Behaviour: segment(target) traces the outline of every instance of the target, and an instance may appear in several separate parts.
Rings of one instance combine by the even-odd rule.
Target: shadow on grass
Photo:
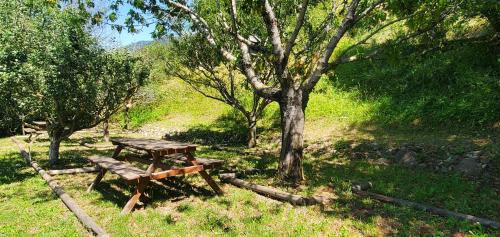
[[[178,201],[192,196],[196,196],[203,200],[216,196],[215,192],[204,187],[197,186],[179,177],[175,178],[171,178],[163,180],[149,182],[140,200],[147,205],[157,206],[154,203],[160,203],[164,201]],[[121,208],[127,203],[135,189],[135,185],[129,185],[118,178],[110,180],[104,180],[94,189],[102,194],[101,200],[114,203]],[[204,183],[203,185],[207,186],[208,184]]]
[[[0,185],[5,184],[9,184],[15,182],[21,182],[26,179],[36,176],[35,172],[27,172],[23,171],[27,165],[23,158],[19,152],[10,152],[12,153],[5,154],[3,159],[0,159]]]
[[[500,215],[497,211],[500,207],[500,201],[497,197],[499,192],[493,188],[481,185],[475,182],[466,180],[458,175],[448,174],[441,174],[418,168],[407,168],[396,165],[387,165],[371,164],[365,160],[353,160],[341,158],[333,157],[318,158],[306,161],[304,165],[305,172],[308,176],[308,185],[313,188],[329,186],[334,188],[337,193],[350,193],[349,189],[352,181],[368,181],[372,182],[374,187],[372,191],[386,195],[429,204],[455,211],[496,219],[500,219]],[[353,202],[352,198],[341,197],[342,203],[347,204]]]
[[[243,146],[247,144],[247,135],[248,129],[246,125],[247,123],[245,119],[237,112],[231,112],[219,117],[219,118],[209,125],[198,125],[190,128],[186,131],[177,133],[170,135],[169,139],[205,145],[238,146]],[[272,127],[267,127],[257,126],[257,138],[261,133],[272,130]]]

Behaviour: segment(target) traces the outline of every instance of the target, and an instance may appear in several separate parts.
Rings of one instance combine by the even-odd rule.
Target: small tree
[[[87,55],[82,55],[77,52],[71,52],[77,60],[80,66],[68,68],[76,62],[70,59],[62,61],[59,65],[61,70],[60,76],[48,81],[46,85],[50,89],[46,91],[45,108],[46,117],[50,139],[50,146],[49,157],[52,164],[58,160],[60,143],[62,139],[69,137],[72,133],[79,130],[93,127],[108,120],[110,116],[117,112],[127,99],[131,97],[138,86],[142,85],[148,74],[146,68],[139,64],[137,58],[131,57],[128,53],[120,52],[109,54],[99,49],[97,54],[91,53]],[[96,61],[87,61],[90,65],[79,61],[82,59],[92,60]],[[76,47],[82,52],[80,47]]]
[[[47,128],[50,140],[49,160],[52,165],[59,159],[59,148],[61,140],[68,137],[75,131],[92,127],[107,119],[120,108],[124,101],[132,95],[136,88],[143,84],[148,76],[148,70],[138,59],[125,52],[107,52],[99,46],[95,39],[90,35],[86,28],[88,16],[86,12],[67,6],[63,9],[56,5],[42,1],[35,1],[28,3],[15,3],[13,9],[19,9],[6,24],[7,32],[12,32],[8,42],[14,45],[18,43],[23,45],[23,25],[29,27],[29,32],[35,41],[33,47],[18,47],[16,56],[23,62],[14,67],[10,65],[7,60],[2,60],[1,68],[6,67],[14,70],[7,73],[2,73],[2,80],[12,84],[14,88],[20,88],[25,91],[17,92],[12,100],[17,101],[28,101],[32,104],[20,103],[12,104],[11,110],[34,111],[43,119],[47,121]],[[19,21],[13,20],[18,17],[24,20],[19,28]],[[25,84],[32,85],[26,88]]]
[[[32,94],[33,91],[37,91],[40,87],[42,78],[46,73],[46,68],[40,66],[40,62],[43,57],[44,45],[48,44],[38,26],[35,22],[43,20],[39,15],[49,9],[36,7],[36,2],[31,6],[23,4],[19,1],[0,1],[0,44],[0,135],[15,133],[22,125],[23,120],[31,120],[40,118],[39,109],[41,107],[38,94]]]
[[[249,148],[255,147],[257,143],[257,121],[262,115],[266,106],[272,101],[256,94],[246,80],[243,74],[239,72],[233,64],[224,62],[213,49],[206,42],[202,36],[198,35],[193,35],[180,38],[172,38],[169,47],[170,51],[165,59],[166,73],[179,78],[188,84],[196,91],[206,97],[227,104],[242,114],[246,119],[248,131],[247,134],[247,144]],[[266,74],[270,77],[271,73]],[[263,78],[266,82],[268,79]]]

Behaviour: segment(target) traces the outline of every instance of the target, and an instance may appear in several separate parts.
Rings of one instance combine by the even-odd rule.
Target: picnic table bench
[[[91,162],[96,164],[100,169],[98,175],[90,185],[87,190],[89,192],[101,181],[107,171],[118,175],[128,183],[136,186],[136,189],[122,211],[122,214],[129,213],[138,201],[144,190],[150,180],[159,180],[174,176],[195,173],[199,173],[214,191],[218,194],[223,194],[223,192],[213,179],[211,178],[205,170],[210,169],[222,164],[220,160],[197,158],[193,157],[193,152],[197,149],[195,145],[162,140],[148,139],[122,138],[111,139],[113,145],[117,145],[112,157],[96,156],[92,156],[88,158]],[[148,152],[149,156],[138,156],[128,155],[122,158],[118,156],[122,150],[127,147]],[[150,165],[144,170],[133,166],[128,161],[135,161]],[[176,164],[187,165],[183,167],[169,166],[163,162],[163,160],[171,161]]]
[[[29,134],[28,140],[30,141],[34,140],[45,131],[46,131],[46,122],[38,121],[33,121],[32,124],[27,123],[23,123],[22,129],[23,135],[25,134]]]

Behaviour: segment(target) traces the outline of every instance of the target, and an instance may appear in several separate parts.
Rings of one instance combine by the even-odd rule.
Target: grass
[[[197,93],[182,81],[178,79],[162,79],[154,82],[141,90],[130,112],[130,124],[132,128],[138,128],[146,124],[157,122],[161,123],[164,119],[168,119],[170,114],[175,114],[175,120],[170,118],[168,126],[174,129],[182,129],[190,126],[208,124],[217,119],[220,114],[226,113],[229,109],[221,103],[216,101],[207,99],[201,95]],[[114,119],[122,124],[124,123],[123,118],[123,114],[118,114]]]
[[[96,174],[61,175],[55,178],[86,212],[114,236],[216,236],[448,236],[461,233],[471,236],[500,236],[500,232],[484,228],[476,224],[435,216],[425,212],[381,203],[351,194],[349,187],[353,181],[371,181],[374,185],[373,191],[386,195],[429,204],[459,212],[500,220],[500,191],[491,184],[449,173],[445,174],[422,168],[406,168],[395,164],[386,165],[376,162],[376,158],[389,158],[387,154],[374,155],[365,145],[377,143],[384,149],[395,148],[408,143],[422,145],[428,152],[418,159],[445,159],[450,155],[464,156],[467,152],[481,150],[490,161],[490,172],[496,177],[500,177],[500,152],[498,123],[498,64],[494,50],[490,51],[487,45],[468,44],[463,47],[459,44],[453,50],[433,53],[429,56],[397,61],[365,62],[343,66],[328,79],[323,79],[312,94],[306,112],[305,137],[306,151],[304,166],[307,182],[297,190],[281,186],[275,181],[280,137],[278,128],[279,116],[277,103],[270,104],[259,124],[259,148],[245,149],[245,132],[238,115],[225,105],[202,97],[178,80],[163,80],[151,84],[142,91],[131,112],[131,125],[137,131],[119,136],[159,137],[165,132],[175,131],[173,139],[201,144],[198,156],[225,160],[227,165],[237,169],[260,168],[262,172],[244,178],[254,182],[305,195],[322,194],[334,199],[330,206],[295,207],[260,196],[252,192],[223,184],[226,195],[217,197],[198,176],[188,176],[182,179],[151,186],[147,191],[150,200],[145,200],[146,205],[125,216],[118,215],[133,190],[114,175],[107,175],[95,191],[90,193],[84,191]],[[18,152],[7,138],[2,138],[0,144],[0,236],[85,236],[89,234],[51,191],[42,179],[30,168],[25,166]],[[62,161],[56,168],[69,168],[89,165],[84,157],[94,154],[111,155],[111,150],[98,151],[79,146],[78,141],[98,142],[98,135],[92,132],[77,133],[61,146]],[[45,167],[48,155],[48,140],[41,139],[33,146],[33,156]],[[113,121],[123,123],[120,113]],[[358,158],[352,153],[359,153],[367,157]]]
[[[85,231],[80,225],[74,216],[51,190],[42,178],[38,176],[31,167],[27,167],[20,156],[18,151],[14,145],[10,143],[9,139],[5,138],[0,140],[0,236],[81,236]]]
[[[95,191],[87,194],[84,190],[96,174],[85,174],[56,176],[57,180],[85,211],[114,236],[191,236],[196,235],[257,236],[383,236],[387,235],[408,236],[446,236],[458,232],[473,236],[499,236],[500,232],[496,232],[477,225],[449,218],[438,217],[425,212],[381,203],[353,195],[349,190],[350,182],[368,180],[374,183],[374,191],[387,195],[430,204],[456,211],[500,220],[498,190],[455,175],[438,174],[424,169],[410,169],[393,165],[382,165],[374,163],[369,159],[352,159],[345,153],[334,154],[318,151],[308,151],[304,165],[308,183],[299,190],[282,189],[306,195],[319,194],[327,195],[334,200],[330,206],[296,207],[260,196],[252,192],[223,184],[226,195],[218,197],[196,176],[188,176],[183,179],[152,186],[146,190],[150,198],[145,201],[146,205],[127,216],[118,215],[132,189],[114,175],[107,175]],[[9,236],[39,235],[80,236],[88,234],[33,170],[24,166],[21,158],[8,139],[1,139],[1,168],[0,197],[6,201],[0,202],[0,233]],[[260,149],[249,149],[236,145],[218,147],[204,146],[196,153],[200,156],[225,160],[228,165],[238,169],[261,168],[267,171],[245,178],[257,183],[276,186],[274,169],[277,165],[277,158],[272,145],[266,146],[262,145]],[[95,133],[79,133],[64,143],[61,150],[63,159],[57,168],[89,165],[82,157],[97,153],[110,155],[111,150],[98,151],[77,145],[80,140],[94,141]],[[46,165],[48,141],[41,139],[33,148],[33,155],[42,165]],[[332,147],[348,149],[350,143],[361,139],[353,135],[332,141]],[[407,137],[394,135],[397,142],[404,142],[416,135],[406,133]],[[461,138],[455,139],[453,144],[467,141],[472,138]],[[446,135],[433,141],[446,142]],[[38,218],[36,222],[31,221],[34,215]],[[359,132],[358,136],[366,136]]]

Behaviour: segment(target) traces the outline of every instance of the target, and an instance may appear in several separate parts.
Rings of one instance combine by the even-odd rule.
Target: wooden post
[[[54,191],[68,208],[72,212],[74,213],[77,218],[86,228],[90,230],[98,236],[109,236],[109,234],[96,223],[94,221],[91,217],[86,214],[84,210],[80,208],[76,202],[58,185],[56,181],[35,162],[31,161],[29,163],[35,171],[37,171],[48,184],[50,188]],[[23,145],[16,139],[12,137],[12,141],[18,146],[22,156],[27,162],[30,158]]]

